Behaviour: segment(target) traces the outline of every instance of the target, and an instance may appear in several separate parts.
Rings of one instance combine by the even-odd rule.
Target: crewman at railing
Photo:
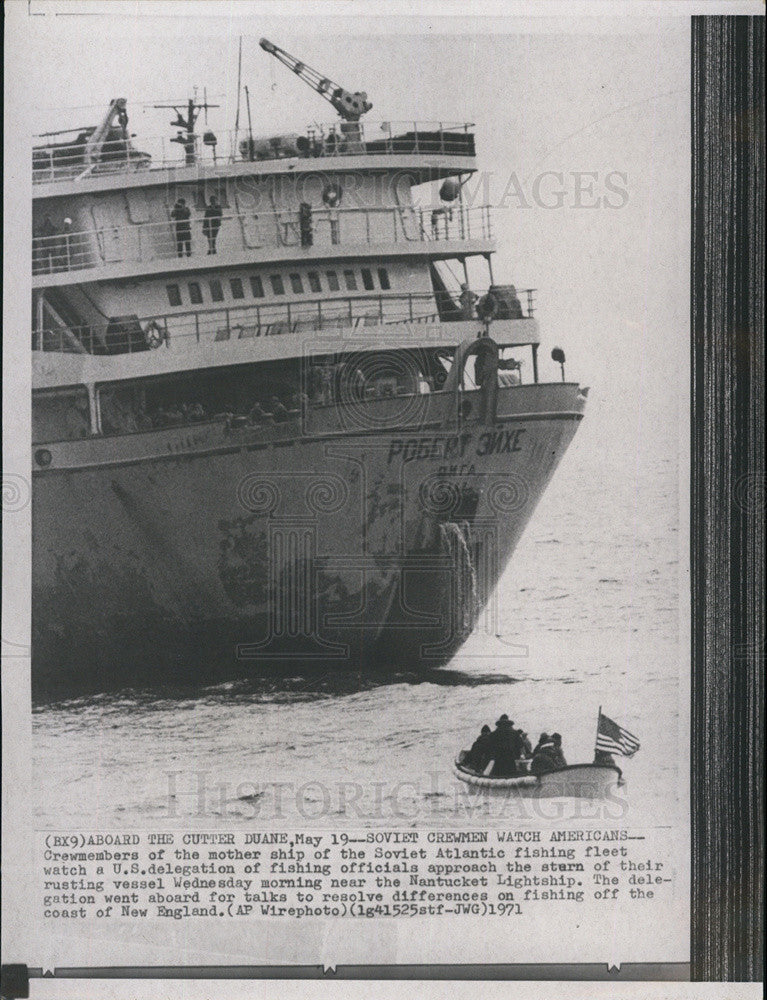
[[[208,243],[208,255],[216,254],[216,239],[222,223],[222,210],[216,197],[211,195],[210,202],[205,211],[203,225],[203,232],[207,239]]]
[[[440,239],[440,221],[443,221],[444,233],[443,238],[447,239],[448,235],[448,223],[452,218],[452,208],[444,206],[433,210],[431,214],[431,230],[433,239]]]
[[[518,319],[523,318],[523,312],[521,304],[516,292],[516,288],[513,285],[509,287],[509,297],[508,301],[509,315],[509,319]]]
[[[251,423],[256,424],[273,423],[273,415],[265,411],[257,400],[252,407],[248,414],[248,419]]]
[[[462,315],[463,319],[471,320],[475,318],[475,306],[478,299],[477,294],[470,290],[468,284],[462,282],[461,287],[461,292],[459,296],[459,301],[461,305]]]
[[[520,368],[522,363],[512,358],[508,359],[499,359],[498,366],[498,380],[499,386],[503,387],[514,386],[520,384],[521,380]]]
[[[190,221],[191,213],[184,198],[179,198],[174,205],[173,209],[170,214],[174,222],[175,236],[177,252],[178,257],[191,256],[191,228]]]
[[[287,422],[291,419],[291,415],[280,399],[276,396],[272,396],[270,402],[272,409],[272,415],[275,423]]]

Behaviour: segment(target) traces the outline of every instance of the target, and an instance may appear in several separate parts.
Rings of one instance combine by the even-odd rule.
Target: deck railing
[[[311,240],[302,233],[299,211],[225,213],[212,247],[203,229],[204,213],[199,213],[186,224],[171,220],[94,228],[88,230],[55,232],[53,224],[44,223],[32,241],[32,275],[77,271],[117,263],[139,263],[178,258],[205,258],[205,265],[211,265],[210,254],[249,253],[263,249],[270,251],[282,247],[323,247],[457,241],[492,238],[491,206],[473,208],[441,206],[437,207],[318,209],[311,212]]]
[[[142,152],[124,140],[108,141],[101,146],[96,162],[88,162],[85,155],[86,147],[73,129],[72,142],[40,143],[33,151],[33,183],[45,183],[127,172],[177,169],[199,164],[209,167],[224,166],[236,163],[298,158],[302,159],[412,154],[475,157],[472,123],[405,121],[343,123],[336,122],[313,126],[304,133],[257,137],[242,129],[219,133],[214,143],[196,134],[189,141],[185,137],[153,136],[141,137]]]
[[[153,349],[170,349],[190,343],[212,343],[288,334],[305,334],[409,323],[427,324],[442,321],[477,319],[461,311],[460,304],[447,293],[411,293],[406,295],[394,294],[365,295],[335,299],[315,299],[274,304],[254,304],[241,307],[157,315],[142,318],[126,317],[100,326],[60,327],[34,331],[33,350],[104,355],[142,352]],[[532,289],[517,293],[526,296],[527,314],[521,318],[533,318]]]

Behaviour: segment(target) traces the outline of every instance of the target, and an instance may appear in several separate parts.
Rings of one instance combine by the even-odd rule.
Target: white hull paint
[[[620,769],[614,766],[591,764],[570,765],[538,776],[524,775],[508,778],[495,778],[478,775],[457,762],[453,766],[454,775],[461,781],[476,788],[495,793],[507,795],[511,793],[528,797],[542,798],[561,797],[597,799],[609,797],[622,782]]]

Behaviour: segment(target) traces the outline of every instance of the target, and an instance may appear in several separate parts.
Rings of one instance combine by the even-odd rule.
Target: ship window
[[[300,275],[296,273],[293,273],[289,275],[292,291],[297,294],[303,293],[303,287],[302,280]]]
[[[199,304],[203,302],[203,298],[201,286],[198,282],[189,282],[189,289],[190,299],[192,304]]]
[[[338,277],[336,272],[332,270],[326,272],[326,275],[328,283],[328,287],[330,291],[338,291],[340,287]]]
[[[347,290],[357,290],[357,284],[355,272],[352,270],[343,270],[344,278]]]
[[[258,298],[264,297],[264,290],[262,281],[259,276],[251,275],[249,280],[253,297]]]
[[[42,443],[66,440],[75,440],[88,437],[90,433],[90,411],[87,391],[83,388],[37,392],[33,395],[32,416],[32,443]]]
[[[244,290],[242,280],[238,277],[230,279],[230,283],[233,299],[240,299],[244,298]]]
[[[391,287],[390,279],[386,268],[378,268],[378,276],[381,289],[385,290],[389,290]]]
[[[211,298],[215,302],[223,301],[224,297],[222,285],[218,279],[214,279],[210,281]]]
[[[274,295],[281,295],[285,293],[284,283],[281,274],[270,275],[270,281]]]
[[[310,271],[307,275],[311,292],[318,292],[322,291],[320,277],[318,272]]]
[[[373,290],[375,286],[371,270],[367,268],[362,268],[361,273],[362,277],[363,285],[366,290]]]
[[[179,285],[175,284],[166,285],[166,289],[169,302],[171,306],[180,306],[182,303],[182,299]]]

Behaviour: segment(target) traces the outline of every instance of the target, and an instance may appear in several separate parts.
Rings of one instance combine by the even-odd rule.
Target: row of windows
[[[306,289],[302,274],[292,272],[287,276],[292,293],[303,294],[307,291],[314,293],[335,292],[341,290],[341,279],[335,270],[328,270],[324,272],[325,287],[323,287],[323,277],[319,271],[309,271],[306,275]],[[362,268],[360,272],[362,290],[376,291],[375,275],[378,280],[378,287],[382,290],[389,290],[391,286],[388,269],[381,267],[376,269]],[[210,279],[207,283],[211,302],[223,302],[226,298],[222,280]],[[204,285],[198,281],[191,281],[187,284],[191,304],[201,304],[205,302]],[[246,290],[242,277],[229,278],[229,287],[232,299],[239,300],[246,298]],[[183,305],[182,290],[180,284],[170,284],[165,287],[170,305],[175,307]],[[264,298],[266,294],[263,280],[259,275],[249,275],[250,294],[255,298]],[[285,280],[282,274],[271,274],[268,279],[272,295],[283,295],[286,291]],[[346,290],[357,291],[359,287],[357,273],[352,269],[345,269],[341,276]]]

